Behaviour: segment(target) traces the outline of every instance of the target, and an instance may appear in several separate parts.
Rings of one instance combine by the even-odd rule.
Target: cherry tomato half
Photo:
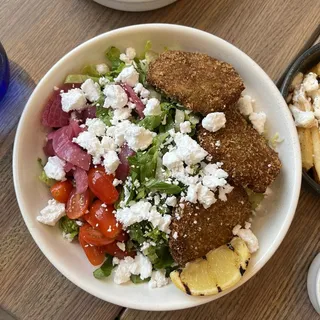
[[[129,252],[125,250],[126,251],[122,251],[119,247],[118,248],[117,241],[116,241],[109,244],[102,247],[101,247],[104,252],[109,254],[120,259],[122,259],[127,256],[129,256],[134,257],[136,253],[135,251],[131,251]]]
[[[101,247],[94,246],[89,244],[85,242],[82,236],[81,228],[80,227],[79,239],[80,245],[81,245],[90,263],[95,266],[99,265],[103,263],[105,259],[105,254]]]
[[[122,230],[122,225],[117,221],[113,212],[115,207],[112,205],[106,205],[100,200],[96,200],[92,205],[88,215],[87,213],[84,217],[89,224],[95,228],[100,230],[105,237],[114,239]]]
[[[89,206],[90,196],[89,190],[81,194],[77,194],[75,188],[74,188],[71,193],[66,206],[66,210],[67,216],[71,219],[76,219],[84,215],[87,211]]]
[[[84,224],[80,229],[81,229],[82,239],[87,243],[96,246],[103,246],[111,243],[114,242],[114,239],[105,237],[100,231],[101,230],[96,229],[87,223],[88,224]]]
[[[113,176],[109,175],[106,174],[105,171],[98,167],[99,168],[92,168],[89,170],[88,177],[88,181],[89,187],[94,194],[102,201],[107,204],[112,204],[116,202],[119,196],[117,189],[113,186],[112,182],[113,180]]]
[[[67,180],[63,181],[61,181],[56,183],[51,187],[50,191],[52,195],[55,200],[61,203],[67,203],[68,200],[71,192],[73,188],[71,181]]]

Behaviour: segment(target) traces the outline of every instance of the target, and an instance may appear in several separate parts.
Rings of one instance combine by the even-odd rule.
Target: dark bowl
[[[298,58],[287,70],[282,83],[280,87],[280,90],[284,98],[286,99],[290,85],[293,79],[298,72],[305,72],[310,69],[320,61],[320,42],[307,50],[301,55]],[[306,182],[315,190],[320,194],[320,185],[316,181],[311,178],[305,170],[303,170],[303,177]]]

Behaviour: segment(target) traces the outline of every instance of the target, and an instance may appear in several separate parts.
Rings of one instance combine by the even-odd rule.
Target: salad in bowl
[[[168,285],[170,276],[177,287],[190,295],[209,295],[218,293],[236,284],[247,269],[251,255],[259,249],[258,239],[250,229],[252,212],[268,191],[268,187],[280,172],[281,163],[276,153],[263,137],[266,113],[254,111],[254,101],[249,95],[241,95],[244,88],[242,79],[231,65],[204,54],[172,50],[165,50],[160,54],[151,50],[151,43],[147,42],[143,54],[130,47],[123,52],[113,46],[106,50],[106,60],[98,64],[84,66],[80,74],[68,74],[63,84],[55,87],[43,111],[41,120],[43,125],[52,129],[47,135],[44,150],[47,157],[42,166],[40,178],[50,189],[52,197],[37,217],[38,222],[52,226],[58,223],[63,237],[70,241],[78,241],[91,264],[99,267],[92,274],[99,279],[111,276],[116,284],[149,282],[151,289]],[[202,270],[208,271],[202,280],[197,275]],[[204,75],[204,69],[211,72]]]

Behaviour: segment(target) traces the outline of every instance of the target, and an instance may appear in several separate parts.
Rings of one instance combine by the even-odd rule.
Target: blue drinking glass
[[[2,99],[7,91],[9,85],[10,71],[9,66],[9,62],[5,51],[0,41],[0,100]]]

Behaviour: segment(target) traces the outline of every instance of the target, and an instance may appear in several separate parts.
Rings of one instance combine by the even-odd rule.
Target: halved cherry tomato
[[[73,188],[71,181],[67,180],[63,181],[61,181],[56,183],[51,187],[50,191],[54,199],[59,202],[63,203],[67,203],[68,200],[71,192]]]
[[[87,223],[88,224],[84,224],[80,229],[82,238],[86,243],[96,246],[103,246],[111,243],[115,241],[113,240],[115,239],[107,238],[97,229],[96,229]]]
[[[84,215],[88,210],[90,197],[89,191],[88,189],[85,193],[79,194],[76,193],[76,189],[74,188],[71,193],[66,206],[66,210],[67,216],[71,219],[76,219]]]
[[[122,251],[119,247],[118,248],[117,241],[116,241],[109,244],[102,247],[101,247],[104,252],[109,254],[120,259],[122,259],[127,256],[135,257],[136,253],[135,251],[129,251],[131,252],[126,251]]]
[[[129,236],[127,232],[123,230],[118,234],[120,235],[117,235],[115,239],[119,242],[127,242],[129,240]]]
[[[83,238],[83,234],[81,231],[82,226],[80,229],[79,238],[80,245],[81,245],[90,263],[95,266],[99,265],[103,263],[105,259],[105,255],[104,250],[100,247],[94,246],[89,244],[85,242]]]
[[[84,217],[89,224],[95,228],[99,229],[105,237],[114,239],[121,231],[122,227],[121,223],[117,222],[117,221],[113,213],[114,209],[114,205],[106,205],[100,200],[96,200],[92,205],[88,215],[87,213]]]
[[[94,167],[89,170],[88,177],[88,181],[89,187],[94,194],[102,201],[107,204],[112,204],[116,202],[119,196],[117,189],[113,186],[112,182],[113,180],[113,176],[105,174],[104,168],[103,171],[100,167],[94,168]]]

